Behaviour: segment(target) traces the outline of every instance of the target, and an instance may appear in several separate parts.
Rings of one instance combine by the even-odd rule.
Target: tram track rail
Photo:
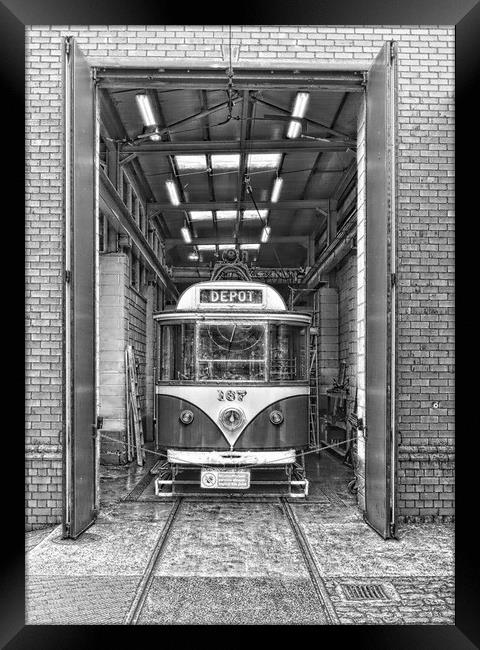
[[[340,620],[337,614],[320,573],[313,551],[307,538],[289,501],[284,497],[280,497],[280,501],[282,509],[294,535],[304,560],[305,565],[309,574],[311,582],[316,593],[329,624],[334,625],[340,624]]]
[[[131,604],[122,622],[123,625],[136,625],[139,619],[151,585],[153,580],[155,568],[159,560],[179,511],[183,498],[178,496],[173,504],[166,521],[160,533],[141,579],[138,584]]]

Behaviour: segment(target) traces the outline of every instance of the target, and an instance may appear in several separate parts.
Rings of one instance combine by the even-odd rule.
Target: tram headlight
[[[277,410],[275,410],[271,412],[269,417],[272,424],[276,425],[280,425],[283,421],[284,417],[281,411]]]
[[[190,410],[183,410],[180,415],[179,418],[182,423],[186,425],[190,424],[193,420],[194,419],[194,415],[192,411]]]

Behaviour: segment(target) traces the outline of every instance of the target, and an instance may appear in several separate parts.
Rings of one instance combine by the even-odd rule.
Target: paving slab
[[[163,521],[149,521],[128,520],[111,523],[98,523],[92,526],[76,540],[61,540],[61,531],[48,537],[31,551],[26,558],[26,575],[31,576],[55,576],[138,575],[143,573],[156,541],[163,527]]]
[[[154,578],[138,624],[214,624],[218,625],[267,624],[326,624],[326,619],[311,583],[307,578],[269,577],[255,578],[215,577],[167,577],[163,576]]]
[[[28,575],[25,584],[25,604],[26,624],[31,625],[66,625],[71,624],[86,625],[121,624],[133,598],[140,576],[80,576],[76,575],[34,576]]]
[[[330,517],[325,517],[321,506],[312,505],[308,507],[292,506],[315,555],[321,576],[339,575],[354,576],[376,575],[381,576],[395,575],[428,576],[437,576],[453,575],[454,545],[453,526],[448,524],[436,524],[404,525],[399,540],[384,540],[360,519],[356,521],[346,521],[339,510],[330,513]]]

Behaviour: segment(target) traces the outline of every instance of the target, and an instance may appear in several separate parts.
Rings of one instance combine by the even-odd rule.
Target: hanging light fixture
[[[150,101],[150,99],[146,93],[140,93],[135,96],[136,98],[137,104],[143,120],[145,126],[155,126],[156,122]]]
[[[167,180],[166,183],[166,187],[170,200],[172,204],[178,206],[180,203],[180,199],[176,185],[174,181],[172,180]]]
[[[271,227],[269,226],[264,226],[262,230],[261,237],[261,243],[266,243],[268,240],[270,236],[271,231]]]
[[[299,119],[294,119],[290,122],[287,134],[287,138],[293,138],[298,137],[301,131],[301,120],[305,115],[309,99],[309,92],[301,92],[297,93],[294,106],[292,113],[292,118],[297,118]]]
[[[275,180],[272,192],[271,198],[271,202],[273,203],[277,202],[280,194],[283,183],[283,178],[279,177],[278,176]]]
[[[183,238],[185,242],[190,244],[192,241],[192,239],[190,231],[187,225],[186,225],[181,228],[181,233]]]

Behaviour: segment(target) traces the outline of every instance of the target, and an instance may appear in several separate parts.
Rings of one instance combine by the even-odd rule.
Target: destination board
[[[263,291],[259,289],[200,289],[200,303],[215,304],[261,304],[263,301]]]

